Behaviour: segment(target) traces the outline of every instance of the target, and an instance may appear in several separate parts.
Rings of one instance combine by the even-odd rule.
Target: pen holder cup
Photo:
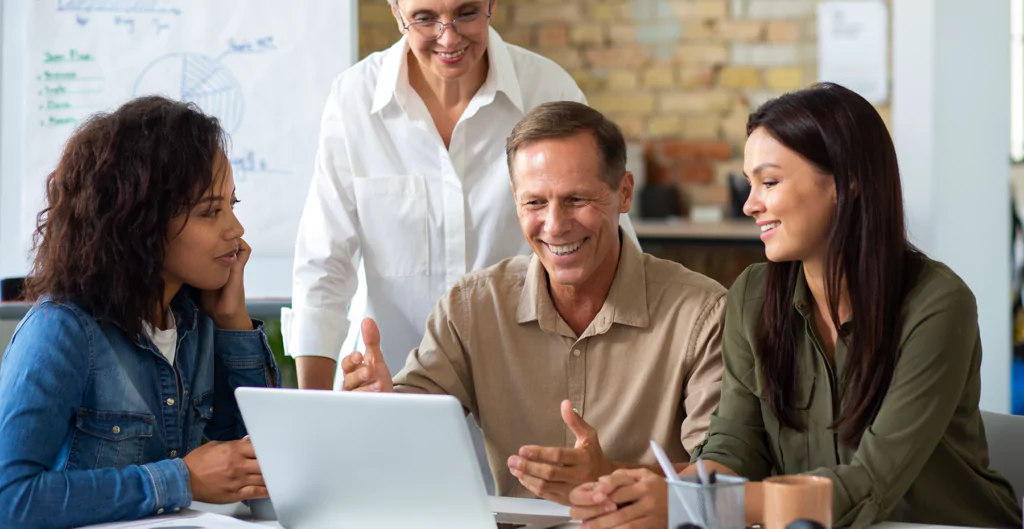
[[[741,477],[718,475],[715,484],[703,485],[699,482],[697,476],[685,476],[678,479],[683,481],[668,480],[669,510],[669,529],[691,529],[695,527],[705,529],[745,529],[745,488],[747,480]]]

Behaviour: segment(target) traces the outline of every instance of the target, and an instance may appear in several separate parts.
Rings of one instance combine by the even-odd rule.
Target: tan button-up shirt
[[[560,402],[567,398],[585,421],[597,429],[606,457],[612,461],[655,464],[648,440],[656,439],[674,462],[687,462],[689,453],[702,441],[719,400],[722,370],[721,345],[726,290],[716,282],[675,263],[641,253],[633,243],[624,240],[615,277],[604,306],[581,336],[576,336],[557,311],[550,296],[546,271],[536,257],[518,256],[465,276],[438,302],[428,319],[422,344],[409,355],[405,368],[393,378],[397,392],[455,395],[480,424],[498,495],[532,496],[508,470],[506,460],[525,444],[572,447],[576,438],[560,418]]]

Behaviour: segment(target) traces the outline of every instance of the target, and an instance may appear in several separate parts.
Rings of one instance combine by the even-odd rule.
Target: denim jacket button
[[[174,458],[177,456],[178,452],[175,450],[171,450],[169,453],[169,457]]]
[[[119,434],[121,430],[119,426],[115,425],[114,427],[113,425],[112,432],[114,434]]]
[[[172,406],[176,403],[175,402],[173,398],[168,398],[166,401],[166,405],[168,406]]]

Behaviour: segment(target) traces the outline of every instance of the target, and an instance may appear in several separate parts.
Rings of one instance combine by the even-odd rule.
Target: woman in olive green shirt
[[[1021,527],[1021,509],[1009,482],[988,468],[987,442],[979,410],[981,348],[975,298],[963,281],[946,266],[923,255],[907,241],[896,153],[884,123],[866,99],[836,84],[822,84],[767,102],[748,119],[743,168],[752,188],[743,210],[761,226],[768,263],[749,267],[729,291],[723,345],[724,370],[721,402],[711,421],[708,437],[695,453],[718,471],[760,480],[772,474],[815,474],[833,479],[834,525],[862,527],[884,520],[992,527]],[[585,528],[666,526],[666,491],[663,479],[648,471],[621,471],[576,489],[571,496],[574,517],[586,519]]]

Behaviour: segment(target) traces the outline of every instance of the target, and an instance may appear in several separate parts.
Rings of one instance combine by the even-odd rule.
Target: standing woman
[[[694,453],[718,471],[761,480],[773,474],[812,474],[832,479],[834,525],[861,527],[885,520],[960,526],[1020,527],[1021,511],[1013,489],[1003,477],[989,469],[987,441],[979,409],[981,349],[976,302],[971,290],[951,269],[916,250],[907,240],[897,158],[884,122],[867,100],[840,86],[825,83],[769,101],[749,117],[743,166],[752,188],[743,210],[760,225],[768,263],[751,266],[737,279],[728,296],[723,354],[724,369],[721,405],[711,419],[708,439]],[[664,526],[666,490],[663,478],[630,470],[578,488],[571,499],[590,528],[616,527],[635,519],[637,527]],[[599,508],[640,498],[644,500],[602,517]]]
[[[437,300],[464,274],[531,251],[520,233],[504,152],[505,139],[522,116],[540,103],[563,100],[586,101],[571,77],[554,62],[503,41],[489,25],[496,0],[388,0],[403,37],[388,50],[373,54],[340,75],[333,84],[324,112],[314,176],[300,224],[295,253],[292,308],[282,311],[286,352],[296,358],[300,388],[331,389],[342,344],[349,329],[348,308],[358,286],[357,271],[360,256],[366,269],[367,315],[379,323],[389,370],[399,372],[408,353],[419,344],[428,314]],[[622,217],[624,229],[635,238],[627,216]]]
[[[233,210],[236,200],[231,167],[224,153],[225,137],[216,119],[202,114],[194,106],[157,97],[133,100],[112,113],[94,116],[70,137],[58,165],[46,180],[47,206],[39,216],[35,240],[36,255],[27,291],[37,300],[17,328],[0,364],[0,527],[71,527],[177,512],[195,502],[225,503],[266,496],[267,492],[234,397],[236,386],[277,386],[280,376],[260,323],[248,318],[242,279],[250,251]]]

